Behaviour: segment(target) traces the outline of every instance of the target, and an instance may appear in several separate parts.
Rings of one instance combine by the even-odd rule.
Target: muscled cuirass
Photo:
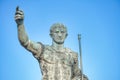
[[[40,58],[39,62],[40,60],[40,67],[42,72],[43,78],[43,80],[70,80],[72,79],[73,71],[72,73],[73,69],[72,71],[73,67],[73,62],[72,51],[69,51],[71,50],[65,48],[62,52],[60,51],[55,50],[55,49],[50,46],[45,46],[45,47],[42,54],[41,54]]]

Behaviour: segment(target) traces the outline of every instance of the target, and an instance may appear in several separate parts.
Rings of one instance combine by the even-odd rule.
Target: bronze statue
[[[68,34],[67,32],[67,28],[63,24],[59,23],[56,23],[51,26],[50,31],[50,35],[52,39],[52,45],[46,45],[42,43],[38,42],[35,42],[31,40],[29,40],[28,35],[26,33],[24,26],[24,14],[22,10],[19,10],[19,6],[18,8],[17,6],[15,16],[15,20],[17,24],[18,32],[18,37],[20,42],[22,46],[32,53],[34,57],[38,60],[42,74],[42,80],[81,80],[81,72],[78,66],[78,57],[77,53],[68,48],[65,48],[64,45],[64,41],[66,38]],[[84,74],[83,79],[84,80],[88,80],[86,76]]]

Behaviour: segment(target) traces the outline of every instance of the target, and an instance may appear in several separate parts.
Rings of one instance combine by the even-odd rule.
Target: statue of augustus
[[[66,38],[68,34],[67,32],[67,28],[63,24],[59,23],[56,23],[51,26],[50,31],[50,35],[52,39],[52,45],[46,45],[40,42],[35,42],[29,39],[27,34],[26,33],[24,25],[24,14],[22,10],[19,10],[18,6],[16,9],[15,18],[16,24],[17,22],[18,36],[19,40],[22,46],[33,54],[34,57],[38,60],[40,67],[42,75],[42,80],[81,80],[81,72],[78,66],[78,57],[77,53],[68,48],[65,48],[64,45],[64,41]],[[88,80],[85,74],[83,80]]]

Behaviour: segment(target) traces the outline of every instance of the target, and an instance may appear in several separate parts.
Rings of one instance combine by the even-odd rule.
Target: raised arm
[[[33,55],[37,58],[39,58],[40,54],[42,53],[43,47],[41,43],[34,42],[30,40],[29,39],[27,34],[25,30],[24,23],[24,14],[22,10],[19,10],[19,6],[18,8],[17,6],[15,16],[15,20],[17,24],[18,34],[18,38],[22,46],[28,50],[33,53]]]
[[[18,34],[18,38],[21,44],[21,45],[25,47],[27,44],[29,40],[27,35],[25,31],[24,25],[23,21],[24,23],[24,15],[23,11],[19,10],[19,6],[18,8],[17,6],[15,16],[15,20],[17,24]]]

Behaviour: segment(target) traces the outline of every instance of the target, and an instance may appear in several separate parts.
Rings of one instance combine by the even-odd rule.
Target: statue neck
[[[52,43],[52,47],[56,50],[58,51],[62,51],[64,48],[64,44],[57,44],[57,43],[53,41]]]

